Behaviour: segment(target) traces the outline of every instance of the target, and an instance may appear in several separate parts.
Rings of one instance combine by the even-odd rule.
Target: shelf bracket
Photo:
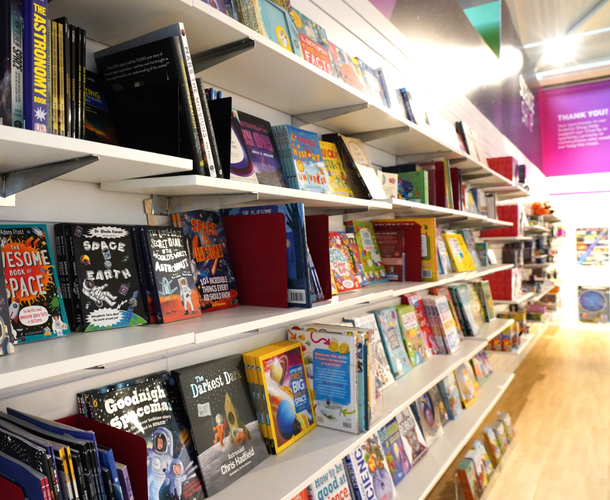
[[[306,124],[314,124],[325,120],[334,118],[359,111],[369,108],[369,103],[363,103],[354,105],[307,113],[297,115],[293,118],[300,120]]]
[[[250,50],[254,48],[255,44],[254,40],[249,37],[230,43],[192,55],[192,61],[194,70],[196,74]]]
[[[359,139],[365,143],[384,138],[389,137],[403,133],[411,131],[411,126],[402,126],[404,127],[399,127],[379,130],[359,133],[354,134],[350,134],[350,137]]]
[[[152,207],[153,215],[166,215],[200,209],[211,210],[216,210],[223,208],[231,207],[239,204],[257,202],[260,194],[256,193],[239,194],[230,194],[219,196],[180,196],[172,197],[157,195],[153,195],[152,200]]]
[[[398,158],[403,162],[407,163],[414,162],[412,163],[419,162],[423,162],[432,160],[436,158],[443,157],[452,152],[449,150],[441,150],[427,153],[423,153],[407,155],[402,155]]]
[[[456,164],[461,163],[467,161],[467,158],[463,157],[462,157],[459,158],[449,159],[449,163],[452,164]]]
[[[480,173],[467,173],[462,175],[463,180],[469,180],[480,179],[488,177],[493,177],[493,173],[483,170],[482,170],[478,172]]]
[[[99,160],[99,157],[94,155],[87,155],[87,156],[40,165],[24,169],[7,172],[1,174],[2,184],[2,197],[7,197],[63,175],[95,162]]]

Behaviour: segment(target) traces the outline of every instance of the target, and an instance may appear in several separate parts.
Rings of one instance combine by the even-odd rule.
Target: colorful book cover
[[[404,479],[412,467],[408,460],[404,447],[398,424],[396,418],[392,418],[388,423],[378,430],[378,435],[385,455],[385,459],[395,487]]]
[[[85,127],[85,139],[97,142],[119,145],[119,143],[108,107],[104,89],[99,79],[98,75],[87,70],[85,84],[85,116],[86,122]]]
[[[433,400],[429,393],[423,393],[416,401],[420,424],[421,424],[423,434],[429,447],[443,435],[443,430],[440,413],[437,407],[435,407]]]
[[[278,152],[282,165],[288,186],[300,190],[330,194],[330,189],[317,134],[312,132],[287,125],[272,126],[272,132],[278,148]]]
[[[460,394],[463,406],[467,408],[475,402],[477,398],[479,389],[479,385],[474,376],[470,364],[467,362],[461,364],[454,372],[455,377]]]
[[[450,420],[449,414],[439,389],[437,386],[432,386],[428,392],[433,403],[435,409],[438,413],[440,417],[441,424],[444,425]]]
[[[353,500],[350,491],[349,479],[344,466],[343,459],[322,470],[314,480],[308,487],[308,492],[309,498],[320,500],[334,500],[338,499],[345,500]]]
[[[157,320],[161,323],[166,323],[202,315],[199,298],[199,293],[195,284],[186,245],[183,234],[181,229],[168,227],[143,227],[143,242],[146,246],[145,253],[146,266],[156,291],[153,295]]]
[[[413,292],[405,295],[402,298],[402,303],[414,306],[417,318],[418,324],[425,340],[426,340],[426,344],[429,351],[429,356],[439,352],[439,348],[437,344],[427,317],[422,297],[419,292]]]
[[[452,420],[456,419],[462,411],[462,407],[459,389],[458,389],[454,373],[451,373],[438,383],[438,387],[444,402],[449,418]]]
[[[290,51],[298,56],[302,56],[301,45],[296,27],[293,20],[288,11],[277,3],[271,0],[256,0],[255,7],[259,22],[259,32],[285,49]]]
[[[358,246],[354,233],[346,233],[349,244],[351,251],[349,254],[349,257],[352,263],[357,278],[360,283],[361,287],[365,286],[369,284],[369,280],[367,278],[363,268],[359,253]]]
[[[471,230],[458,230],[459,234],[461,234],[468,250],[468,252],[473,261],[475,268],[479,268],[483,266],[478,252],[476,248],[476,243],[473,234]]]
[[[452,296],[449,290],[445,285],[440,287],[436,287],[429,289],[430,294],[435,295],[444,296],[447,300],[456,328],[461,341],[464,339],[464,335],[459,318],[458,313],[454,304]]]
[[[416,366],[422,363],[428,358],[426,344],[418,325],[416,312],[414,306],[410,305],[400,305],[395,308],[400,319],[401,329],[406,349],[412,366]]]
[[[174,383],[180,394],[181,401],[189,420],[192,439],[207,496],[211,496],[220,491],[251,470],[269,456],[250,397],[242,356],[238,354],[172,371],[170,384]]]
[[[70,333],[67,316],[62,297],[52,249],[48,237],[47,225],[13,225],[0,225],[0,246],[2,253],[10,322],[2,331],[3,342],[11,336],[7,329],[11,328],[16,344],[61,336]]]
[[[348,467],[348,471],[357,498],[371,500],[392,500],[396,495],[396,491],[383,449],[377,433],[373,433],[365,442],[359,445],[352,451],[346,455],[346,462]]]
[[[354,197],[354,193],[349,183],[349,179],[342,162],[337,147],[334,143],[325,141],[320,141],[320,146],[329,182],[330,192],[332,194],[341,196]]]
[[[47,0],[24,0],[23,5],[23,96],[25,128],[45,133],[51,133],[51,89],[49,85],[50,79],[50,62],[48,56],[50,52],[47,48]]]
[[[329,44],[326,33],[324,28],[299,11],[291,5],[290,12],[298,33],[301,49],[303,59],[323,71],[333,76],[334,74],[329,52]]]
[[[271,205],[225,209],[221,211],[222,216],[228,216],[251,215],[271,213],[283,213],[286,221],[286,245],[288,269],[287,287],[288,291],[288,305],[293,306],[311,307],[311,298],[309,281],[311,277],[307,260],[307,244],[305,228],[305,218],[304,207],[302,203],[287,204]]]
[[[388,361],[391,367],[395,379],[402,377],[411,370],[411,367],[402,338],[398,315],[394,307],[391,307],[375,311],[375,314]]]
[[[464,500],[479,500],[482,492],[477,475],[474,462],[469,459],[462,459],[458,465],[456,472],[457,479],[458,479]]]
[[[81,224],[68,224],[65,233],[70,251],[70,263],[75,271],[75,281],[73,289],[78,292],[74,299],[80,301],[81,321],[79,328],[85,331],[99,330],[145,324],[147,316],[145,296],[140,287],[132,242],[132,229],[126,226]]]
[[[223,0],[201,0],[205,3],[209,5],[213,8],[223,13],[223,14],[227,14],[226,8]]]
[[[366,92],[373,103],[381,107],[384,106],[389,108],[389,104],[387,101],[387,92],[384,90],[383,85],[376,70],[367,65],[365,62],[358,58],[356,58],[359,63],[360,69],[363,76],[363,79],[366,85]]]
[[[477,292],[479,299],[484,311],[485,315],[485,320],[489,322],[496,318],[496,314],[492,295],[489,281],[482,281],[480,282],[475,282],[473,283]]]
[[[499,413],[498,419],[504,424],[505,430],[509,443],[512,443],[515,437],[515,431],[512,422],[510,414],[506,413]]]
[[[345,232],[329,232],[330,265],[336,287],[338,293],[349,291],[358,290],[361,286],[352,263],[353,261],[350,256],[352,250]]]
[[[444,345],[447,354],[453,354],[459,348],[460,338],[448,303],[446,297],[430,295],[424,298],[424,304],[427,309],[428,317],[430,321],[439,346]]]
[[[149,498],[161,500],[199,500],[204,498],[204,494],[188,422],[187,415],[182,407],[179,396],[173,389],[168,372],[161,372],[148,377],[142,382],[124,388],[97,394],[92,397],[91,407],[93,411],[91,418],[132,434],[143,437],[147,441],[148,465],[147,470]]]
[[[429,204],[428,172],[425,169],[420,171],[404,172],[398,173],[398,197],[405,200],[425,204]]]
[[[439,272],[442,268],[442,274],[449,274],[454,272],[454,270],[443,236],[442,230],[437,226],[436,233],[436,239],[437,249],[439,260]]]
[[[218,212],[199,210],[179,214],[180,225],[187,241],[187,248],[195,282],[201,297],[202,312],[206,312],[238,306],[238,291],[230,255],[221,216]]]
[[[477,312],[476,305],[470,292],[467,285],[451,285],[448,287],[455,295],[455,303],[456,307],[461,308],[463,319],[469,333],[474,336],[479,335],[483,321],[482,317]]]
[[[349,231],[354,233],[355,235],[363,270],[369,282],[387,281],[387,276],[381,258],[377,241],[375,235],[373,223],[365,221],[352,221],[352,225],[348,227]]]
[[[503,453],[494,431],[491,426],[486,426],[483,431],[483,440],[488,453],[490,459],[494,468],[497,467],[501,459]]]
[[[378,177],[379,179],[386,198],[389,199],[399,199],[398,188],[398,175],[394,173],[390,173],[381,171],[377,171]]]
[[[406,408],[397,414],[396,419],[397,420],[405,451],[410,464],[413,468],[423,456],[427,453],[428,449],[424,436],[409,405]]]
[[[313,429],[316,425],[312,403],[310,399],[305,367],[302,354],[300,342],[294,342],[258,356],[257,362],[262,378],[266,406],[269,410],[270,451],[275,454],[279,453]]]
[[[15,334],[9,313],[9,308],[7,298],[7,292],[0,292],[0,356],[14,353]],[[0,291],[4,290],[8,290],[7,284],[5,280],[4,272],[0,271]]]
[[[503,454],[506,452],[509,444],[508,437],[507,437],[504,425],[501,420],[496,420],[491,426],[496,436],[499,445],[501,449]]]
[[[494,468],[489,457],[489,455],[483,443],[480,439],[474,441],[472,449],[467,453],[470,454],[469,458],[475,458],[481,463],[483,472],[489,481],[491,478],[494,471]]]
[[[422,281],[429,282],[438,280],[438,266],[436,242],[436,219],[432,218],[419,218],[417,219],[395,219],[396,222],[404,221],[415,222],[420,225],[421,229],[422,275]]]
[[[366,95],[366,87],[358,62],[343,50],[335,45],[334,43],[329,41],[329,52],[334,75],[348,85],[361,92]]]
[[[483,372],[484,376],[488,378],[493,372],[493,370],[490,363],[486,353],[485,351],[480,351],[475,357],[479,360],[481,368]]]
[[[231,130],[230,153],[230,179],[258,184],[258,179],[255,167],[250,157],[249,151],[243,134],[239,117],[238,111],[232,109],[231,116]]]
[[[466,245],[461,234],[444,233],[443,235],[447,248],[449,254],[456,272],[462,272],[476,270],[475,265],[469,253]]]

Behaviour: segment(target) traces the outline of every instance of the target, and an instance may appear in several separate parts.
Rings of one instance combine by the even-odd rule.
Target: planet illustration
[[[282,385],[285,377],[288,366],[288,358],[284,355],[275,359],[272,365],[269,373],[272,380],[273,380],[280,385]]]
[[[595,312],[602,310],[606,305],[606,301],[603,295],[596,291],[590,290],[585,292],[580,295],[579,300],[581,307],[588,311]]]
[[[280,434],[284,439],[288,440],[300,432],[301,428],[300,424],[296,418],[294,407],[292,402],[288,400],[282,400],[278,406],[276,416],[277,424]],[[294,427],[298,425],[298,430]]]

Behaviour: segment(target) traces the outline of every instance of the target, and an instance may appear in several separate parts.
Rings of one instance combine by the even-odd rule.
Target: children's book
[[[503,454],[506,452],[509,444],[508,436],[506,434],[505,428],[503,422],[500,420],[496,420],[491,426],[496,436],[498,443]]]
[[[474,336],[479,335],[483,321],[479,311],[476,307],[477,304],[473,300],[475,297],[478,302],[478,298],[475,293],[473,298],[467,285],[462,284],[458,285],[449,285],[448,287],[453,296],[456,309],[461,310],[461,315],[465,329],[464,333]]]
[[[491,291],[490,285],[488,281],[482,281],[478,282],[473,282],[476,291],[481,305],[484,313],[485,321],[489,322],[496,318],[495,308]]]
[[[363,61],[361,59],[357,58],[364,81],[366,85],[366,91],[372,102],[380,106],[384,106],[389,107],[387,96],[387,89],[384,89],[385,79],[382,81],[378,72],[380,70],[375,70],[369,66]]]
[[[399,199],[425,204],[429,204],[428,172],[425,169],[420,171],[402,172],[398,173],[398,195]]]
[[[366,86],[357,60],[338,47],[332,42],[329,41],[329,52],[334,75],[345,83],[366,95]]]
[[[493,466],[495,469],[497,467],[501,459],[503,453],[494,431],[491,426],[486,426],[483,431],[483,440],[490,459]]]
[[[421,218],[417,219],[395,219],[395,222],[414,222],[420,225],[421,231],[421,253],[422,281],[436,281],[438,278],[438,263],[436,239],[436,220],[433,218]]]
[[[462,272],[476,270],[476,268],[461,234],[444,233],[443,235],[449,255],[453,263],[453,266],[456,272]]]
[[[461,322],[458,313],[457,309],[454,304],[453,298],[449,290],[445,285],[440,287],[434,287],[429,289],[430,295],[435,295],[444,296],[447,300],[460,340],[464,340],[464,334],[461,326]]]
[[[11,457],[4,453],[0,452],[0,477],[5,479],[18,486],[21,491],[22,498],[26,498],[29,500],[48,500],[49,494],[49,486],[47,477],[43,474],[26,465],[17,459]]]
[[[411,366],[402,338],[398,315],[394,307],[391,307],[375,311],[377,322],[387,357],[395,379],[402,377],[411,370]]]
[[[439,262],[439,273],[442,269],[442,274],[449,274],[454,272],[453,265],[449,256],[443,235],[442,230],[437,227],[436,232],[436,238],[437,250]]]
[[[426,344],[421,332],[417,321],[417,317],[414,306],[408,305],[400,305],[395,308],[400,319],[401,330],[406,349],[412,366],[416,366],[424,362],[428,357]]]
[[[334,74],[329,52],[329,43],[324,28],[299,11],[295,8],[291,6],[289,10],[297,30],[301,47],[302,56],[306,61],[329,74],[334,76]]]
[[[476,268],[480,268],[483,265],[479,256],[479,254],[476,248],[476,243],[473,234],[471,230],[459,230],[459,234],[461,234],[468,250],[468,252],[473,261]]]
[[[249,392],[242,356],[238,354],[171,371],[170,384],[174,382],[189,420],[192,439],[207,496],[211,496],[228,486],[268,457],[268,452],[260,430]]]
[[[470,361],[475,377],[480,386],[484,384],[487,380],[487,376],[484,371],[479,357],[476,354]]]
[[[489,243],[485,242],[475,242],[475,248],[481,262],[482,266],[487,266],[491,264],[488,257]]]
[[[255,167],[253,163],[243,134],[239,117],[238,111],[233,109],[231,113],[230,158],[230,179],[235,180],[249,182],[256,184],[259,183]]]
[[[397,414],[396,419],[398,423],[401,436],[402,436],[403,444],[408,460],[412,467],[416,465],[421,458],[427,453],[428,449],[425,439],[410,406],[408,406]]]
[[[464,408],[468,408],[470,406],[476,401],[479,389],[479,385],[474,376],[470,364],[467,362],[461,364],[454,372],[458,388],[460,392],[460,395]]]
[[[339,141],[345,155],[345,159],[349,162],[349,166],[355,171],[366,188],[369,198],[382,200],[386,198],[385,192],[382,187],[376,171],[373,167],[361,140],[357,138],[338,135],[338,137],[334,138],[333,142]]]
[[[479,500],[482,493],[474,463],[472,460],[466,458],[461,460],[456,470],[456,474],[462,493],[464,500]]]
[[[395,488],[387,461],[377,433],[373,433],[365,442],[359,445],[352,451],[346,455],[345,459],[353,488],[357,498],[371,500],[391,500],[396,496],[396,492]]]
[[[308,487],[308,492],[309,498],[320,500],[334,500],[338,499],[345,500],[353,500],[350,491],[350,486],[348,476],[345,469],[343,459],[322,470],[314,480]]]
[[[387,199],[399,199],[398,190],[398,178],[397,174],[380,171],[378,171],[378,176],[383,190]]]
[[[128,470],[126,465],[118,462],[115,463],[124,500],[135,500]]]
[[[438,412],[440,419],[442,425],[444,425],[450,420],[447,408],[445,404],[439,389],[437,386],[432,386],[428,392],[432,401],[434,405],[435,411],[439,411]]]
[[[452,420],[456,419],[462,411],[462,406],[459,389],[458,389],[454,373],[451,373],[438,383],[438,387],[444,402],[449,418]]]
[[[515,431],[512,422],[510,414],[506,413],[499,413],[498,419],[504,424],[505,430],[509,443],[512,443],[515,437]]]
[[[385,456],[386,461],[395,487],[405,478],[411,467],[406,454],[399,428],[399,425],[396,418],[392,418],[389,422],[378,430],[378,434]]]
[[[348,175],[342,162],[336,145],[332,142],[320,141],[320,146],[325,167],[327,172],[330,189],[331,194],[342,196],[353,197],[354,193],[349,183]]]
[[[426,345],[430,356],[439,352],[439,348],[437,344],[428,319],[422,297],[419,292],[412,292],[402,296],[402,303],[414,306],[417,318],[418,324],[425,340],[426,340]]]
[[[281,161],[288,187],[295,189],[320,193],[331,193],[317,134],[312,132],[287,125],[272,126],[272,132],[278,149],[277,151]]]
[[[352,252],[351,245],[345,232],[331,232],[329,235],[330,261],[330,267],[338,293],[356,290],[361,288],[356,272],[353,266],[353,258],[350,256]]]
[[[197,210],[175,215],[176,219],[186,238],[188,252],[195,282],[201,298],[202,312],[206,312],[238,306],[238,291],[228,246],[220,213],[203,210]]]
[[[429,393],[425,393],[416,400],[416,404],[418,412],[420,425],[428,447],[432,446],[443,434],[443,430],[440,413],[437,407],[435,407],[433,399]]]
[[[13,335],[15,344],[61,336],[69,334],[68,320],[61,293],[56,267],[46,225],[0,225],[0,242],[10,322],[3,325],[0,334],[6,353],[10,351],[9,344]]]
[[[437,344],[439,348],[444,345],[445,353],[452,354],[459,348],[460,340],[447,299],[443,296],[428,295],[423,301],[436,338]]]
[[[488,453],[483,443],[480,439],[476,439],[473,444],[472,449],[481,460],[483,465],[483,469],[487,477],[490,479],[494,471],[494,466],[493,466]]]
[[[300,57],[302,56],[301,45],[299,39],[297,30],[293,19],[281,3],[271,0],[257,0],[254,2],[259,26],[259,32],[283,48],[292,52]]]
[[[359,255],[363,270],[366,277],[369,282],[383,281],[387,281],[387,275],[380,256],[379,247],[375,235],[373,223],[365,221],[352,221],[348,228],[348,232],[354,233],[358,247]]]
[[[349,256],[357,278],[360,283],[361,287],[368,285],[369,281],[366,276],[362,264],[355,235],[352,233],[346,233],[349,244],[350,251]]]

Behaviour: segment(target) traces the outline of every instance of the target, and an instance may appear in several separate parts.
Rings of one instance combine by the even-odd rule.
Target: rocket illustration
[[[231,443],[238,446],[250,438],[250,434],[245,424],[240,420],[232,401],[228,393],[226,393],[225,400],[225,413],[229,427],[229,434]]]

